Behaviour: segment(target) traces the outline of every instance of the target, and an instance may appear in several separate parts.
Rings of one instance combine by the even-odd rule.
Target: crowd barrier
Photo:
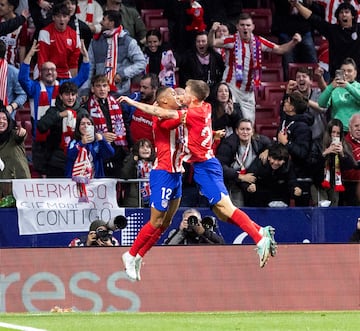
[[[356,226],[356,221],[360,214],[360,207],[332,207],[328,208],[314,207],[304,208],[290,207],[288,208],[242,208],[250,217],[261,225],[272,224],[276,229],[276,240],[280,243],[347,243]],[[84,231],[57,232],[39,233],[20,235],[19,230],[19,225],[16,207],[0,209],[0,247],[66,247],[74,237],[86,235],[89,224],[84,225]],[[113,233],[123,246],[131,245],[141,227],[149,219],[150,210],[146,208],[127,208],[122,211],[128,220],[127,228]],[[233,225],[218,221],[218,230],[223,236],[227,244],[245,244],[252,243],[251,239],[240,229]],[[187,208],[180,208],[175,216],[172,224],[168,231],[164,233],[158,244],[162,244],[171,229],[178,227],[181,220],[181,214]],[[202,215],[213,215],[209,208],[199,208]],[[36,220],[29,220],[29,222],[36,222]]]

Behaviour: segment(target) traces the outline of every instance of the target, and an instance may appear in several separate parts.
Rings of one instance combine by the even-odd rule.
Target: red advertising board
[[[359,309],[360,277],[360,246],[356,244],[304,244],[300,245],[280,245],[278,256],[270,260],[263,270],[259,268],[254,245],[154,247],[145,258],[140,283],[127,280],[120,257],[127,247],[109,248],[46,248],[0,249],[0,312],[50,311],[53,306],[70,307],[79,311],[171,311],[306,310],[355,310]]]

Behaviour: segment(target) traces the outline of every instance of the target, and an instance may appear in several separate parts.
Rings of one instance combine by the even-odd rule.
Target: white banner
[[[96,219],[100,219],[106,222],[118,215],[125,215],[125,209],[118,207],[116,195],[116,180],[107,178],[103,179],[93,179],[86,186],[89,199],[89,203],[78,202],[78,194],[75,182],[70,179],[40,179],[21,179],[13,180],[13,193],[15,198],[18,211],[18,226],[20,235],[27,235],[47,233],[72,232],[88,231],[90,223]]]

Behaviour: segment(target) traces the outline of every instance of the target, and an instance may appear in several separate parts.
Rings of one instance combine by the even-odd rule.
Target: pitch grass
[[[0,314],[0,322],[53,331],[102,331],[106,330],[147,331],[232,331],[295,331],[299,330],[320,331],[351,331],[358,330],[360,323],[360,311],[342,312],[335,312],[225,312],[203,313],[128,313],[124,312],[108,313],[50,313],[38,314],[34,313],[18,314]],[[0,327],[0,331],[12,329]],[[16,330],[24,330],[20,328]]]

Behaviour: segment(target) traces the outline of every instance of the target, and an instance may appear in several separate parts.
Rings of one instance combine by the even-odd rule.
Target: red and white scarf
[[[39,100],[37,109],[35,109],[34,100],[33,98],[29,100],[30,105],[31,113],[34,123],[34,127],[36,128],[38,120],[40,120],[50,106],[55,106],[56,98],[59,93],[59,83],[56,79],[51,98],[49,105],[49,100],[48,93],[45,86],[44,82],[39,80],[40,88]],[[35,137],[36,141],[41,142],[46,141],[49,131],[45,133],[41,133],[36,129],[36,133]]]
[[[121,146],[127,146],[126,134],[126,130],[125,125],[123,120],[122,111],[119,105],[116,101],[115,98],[108,94],[107,100],[109,109],[110,120],[111,119],[113,133],[117,134],[116,135],[115,144]],[[95,131],[101,133],[110,132],[106,124],[106,120],[96,97],[93,94],[88,101],[88,107],[89,113],[93,120],[94,121]]]
[[[137,163],[137,178],[146,178],[148,179],[150,175],[150,172],[153,166],[153,162],[143,160],[139,160]],[[140,185],[140,190],[143,202],[147,203],[148,201],[149,203],[150,193],[150,183],[148,182],[142,181]]]
[[[116,91],[117,89],[115,85],[114,78],[116,74],[117,70],[118,48],[118,38],[120,34],[122,31],[122,26],[120,25],[119,27],[113,30],[107,30],[103,32],[103,35],[108,39],[106,39],[108,44],[107,55],[105,61],[105,73],[107,76],[110,86],[110,90],[112,91]]]
[[[4,102],[2,103],[6,106],[8,105],[7,92],[7,82],[8,66],[8,62],[4,59],[0,59],[0,99]]]
[[[76,182],[79,198],[79,202],[89,202],[86,189],[86,184],[88,184],[90,180],[93,176],[93,170],[91,161],[90,161],[87,149],[83,146],[77,145],[79,151],[72,170],[72,180]]]
[[[77,113],[75,110],[71,109],[67,109],[67,117],[64,117],[62,123],[62,133],[61,146],[65,153],[67,152],[67,148],[74,135],[76,125],[76,121]]]
[[[342,181],[340,165],[340,160],[338,155],[335,155],[335,166],[334,191],[337,192],[341,192],[345,191],[345,187],[343,186]],[[331,187],[331,177],[330,179],[331,174],[329,164],[329,160],[326,160],[325,164],[324,175],[324,179],[322,183],[321,184],[324,189],[330,189]]]
[[[91,24],[93,23],[94,15],[94,7],[93,0],[88,0],[87,3],[86,11],[85,22],[89,24]]]

